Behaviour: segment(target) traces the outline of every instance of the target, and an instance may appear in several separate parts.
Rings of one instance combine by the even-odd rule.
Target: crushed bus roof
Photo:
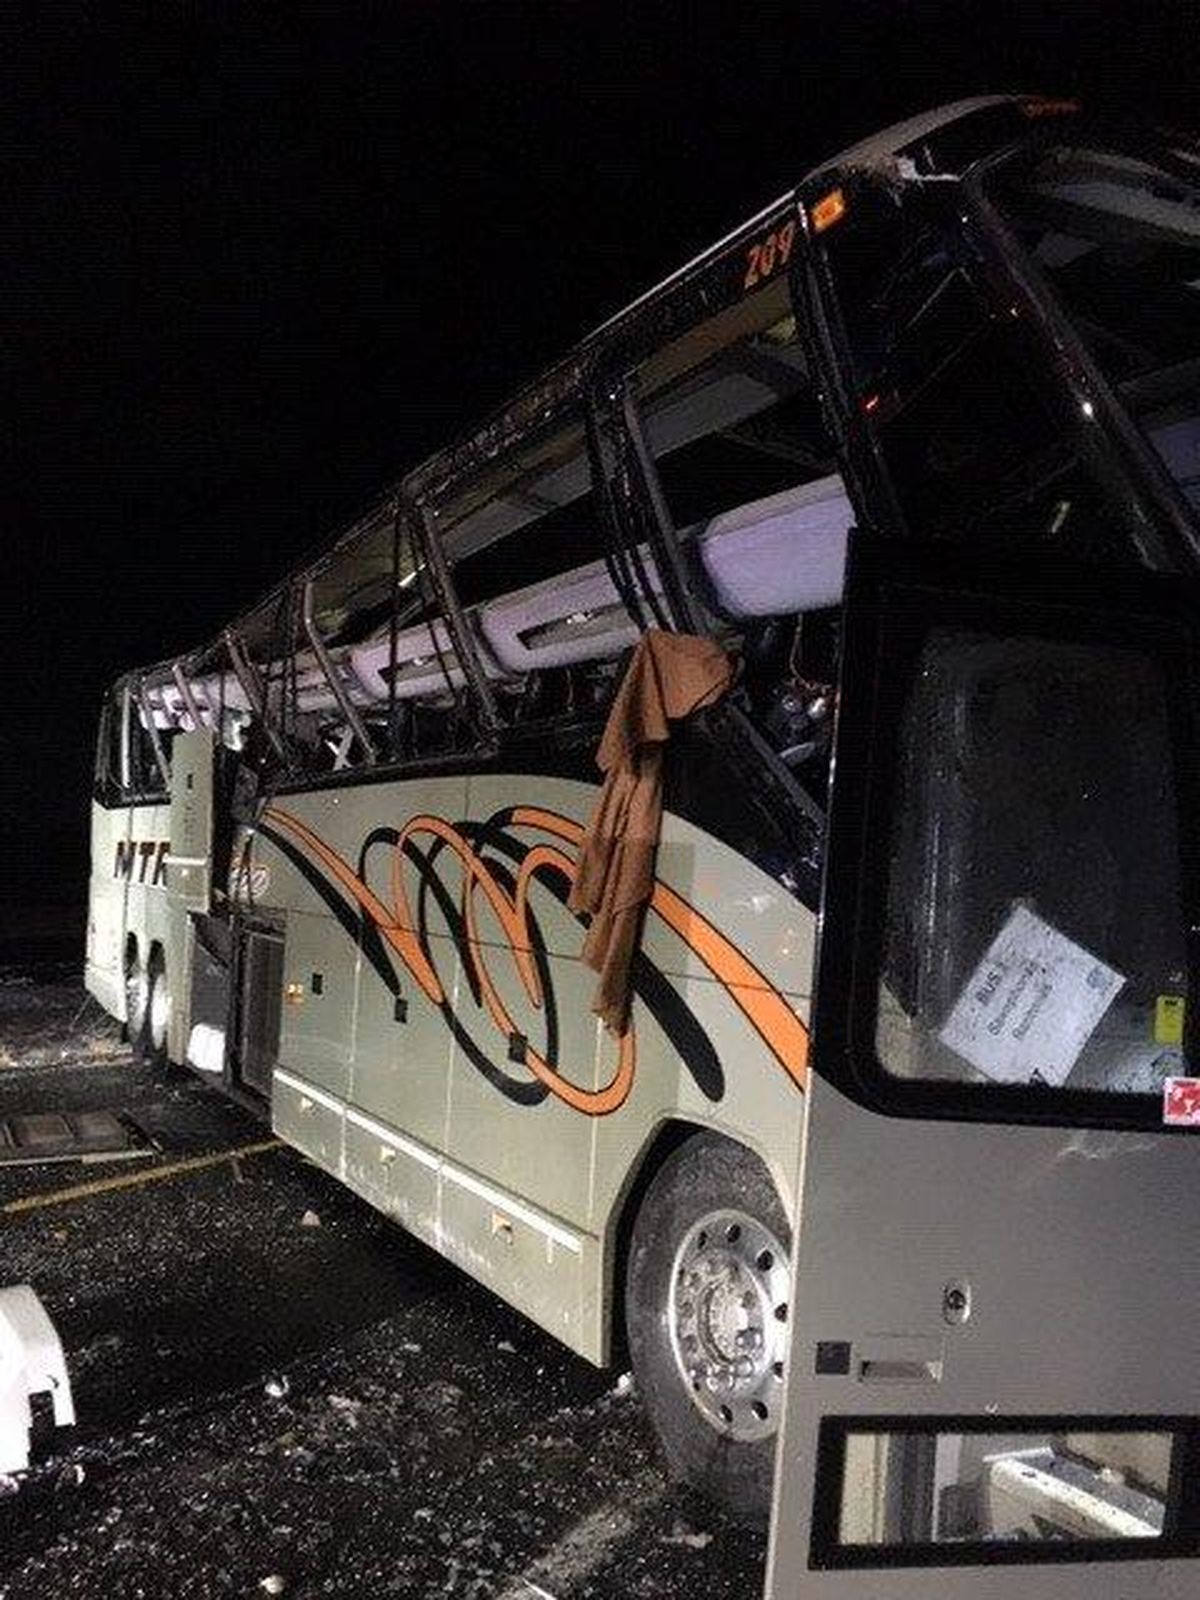
[[[593,329],[561,359],[532,378],[468,432],[413,467],[377,494],[366,508],[287,571],[275,585],[229,623],[234,629],[276,600],[289,584],[320,569],[335,553],[393,514],[401,498],[422,499],[438,494],[468,471],[481,465],[551,419],[565,399],[623,359],[633,365],[647,330],[655,329],[660,339],[674,302],[687,299],[688,286],[707,279],[733,253],[739,253],[753,237],[793,211],[801,191],[814,180],[848,168],[878,165],[945,129],[1006,107],[1025,109],[1064,105],[1035,95],[1007,94],[975,97],[951,103],[903,120],[849,147],[811,169],[794,186]],[[170,672],[174,661],[201,658],[219,645],[219,638],[140,670],[143,678]]]

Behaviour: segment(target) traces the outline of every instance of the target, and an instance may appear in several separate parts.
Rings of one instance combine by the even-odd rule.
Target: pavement
[[[31,1110],[116,1109],[133,1115],[159,1146],[151,1162],[0,1168],[0,1283],[32,1282],[61,1334],[75,1391],[78,1427],[43,1443],[29,1476],[0,1486],[0,1600],[129,1600],[232,1596],[459,1596],[466,1600],[639,1600],[758,1600],[766,1540],[733,1524],[668,1481],[630,1380],[585,1364],[289,1149],[260,1147],[270,1132],[191,1075],[138,1068],[68,969],[27,972],[0,968],[0,1117]]]

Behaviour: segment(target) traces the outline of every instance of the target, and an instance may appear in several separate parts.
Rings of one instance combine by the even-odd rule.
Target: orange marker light
[[[840,188],[835,188],[812,206],[809,213],[812,230],[817,233],[824,231],[842,219],[847,209],[844,193]]]

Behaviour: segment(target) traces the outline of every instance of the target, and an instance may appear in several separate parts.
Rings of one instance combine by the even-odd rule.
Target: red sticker
[[[1165,1080],[1163,1120],[1167,1126],[1200,1127],[1200,1078],[1188,1077],[1172,1077]]]

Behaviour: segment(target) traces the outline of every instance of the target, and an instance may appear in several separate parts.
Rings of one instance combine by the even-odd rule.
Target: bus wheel
[[[151,953],[148,972],[148,994],[145,1031],[146,1059],[157,1065],[163,1065],[167,1059],[168,1032],[170,1017],[170,997],[165,969],[165,962],[160,948],[156,946]]]
[[[125,981],[126,1007],[126,1034],[135,1059],[142,1059],[144,1055],[149,1007],[149,974],[137,950],[132,949],[127,959]]]
[[[691,1137],[667,1158],[648,1188],[634,1223],[626,1281],[626,1324],[634,1373],[671,1468],[681,1478],[745,1523],[764,1524],[769,1516],[776,1436],[783,1400],[783,1368],[790,1311],[790,1234],[782,1206],[765,1166],[747,1149],[719,1136],[705,1133]]]

